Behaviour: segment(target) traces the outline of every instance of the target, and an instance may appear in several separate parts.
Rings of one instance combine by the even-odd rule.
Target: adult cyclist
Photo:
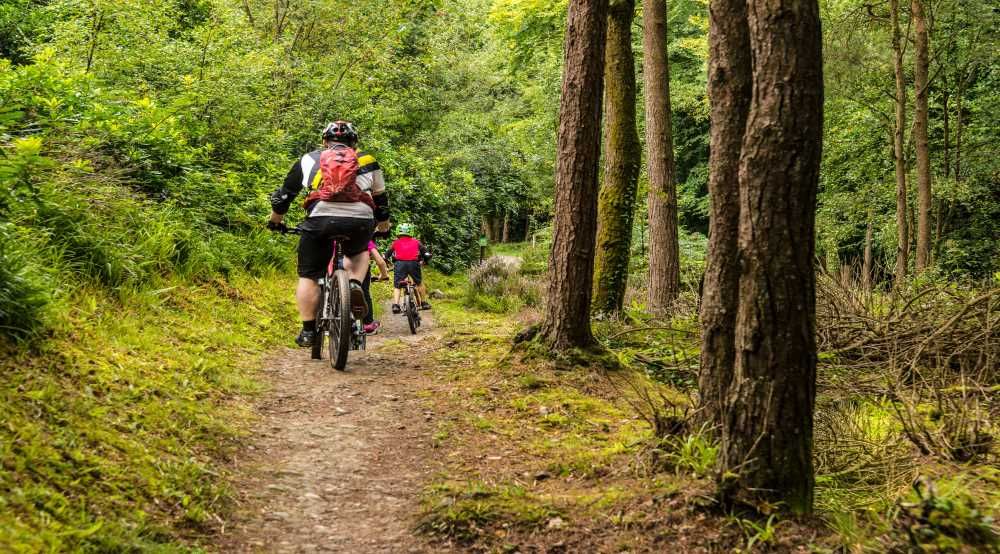
[[[306,154],[293,165],[282,184],[271,196],[272,211],[268,224],[271,230],[284,229],[282,221],[291,204],[302,189],[309,191],[303,205],[307,215],[300,227],[303,231],[299,238],[297,270],[299,278],[296,293],[296,300],[302,323],[302,329],[295,341],[301,347],[311,347],[316,337],[316,314],[320,291],[317,281],[325,276],[327,266],[333,254],[333,238],[337,236],[348,237],[340,244],[344,254],[344,268],[350,274],[352,306],[365,303],[361,284],[368,272],[370,260],[368,246],[374,230],[387,231],[389,224],[389,201],[382,172],[374,157],[367,153],[355,151],[359,136],[353,125],[345,121],[336,121],[326,126],[322,134],[324,148]],[[354,186],[346,186],[331,197],[320,199],[324,181],[320,166],[324,151],[333,151],[353,173]]]

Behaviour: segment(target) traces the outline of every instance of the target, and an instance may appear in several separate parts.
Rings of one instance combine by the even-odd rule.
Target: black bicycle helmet
[[[323,132],[322,138],[325,140],[342,143],[353,146],[358,142],[358,134],[352,123],[338,120],[327,125]]]

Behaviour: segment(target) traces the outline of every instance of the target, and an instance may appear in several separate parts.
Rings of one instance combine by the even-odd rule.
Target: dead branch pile
[[[840,368],[850,375],[852,391],[858,392],[865,380],[878,385],[877,397],[887,398],[903,434],[921,453],[963,462],[991,456],[999,430],[996,425],[1000,402],[1000,373],[997,366],[1000,355],[1000,289],[976,290],[962,289],[953,284],[925,284],[908,291],[892,294],[868,293],[856,287],[844,285],[827,275],[821,275],[817,283],[817,336],[821,352],[831,368]]]
[[[853,368],[891,369],[911,378],[916,374],[944,371],[954,375],[962,375],[967,382],[988,388],[999,384],[1000,374],[997,365],[1000,360],[1000,288],[979,291],[963,290],[952,284],[928,284],[910,291],[893,294],[869,293],[843,284],[823,273],[817,281],[817,335],[820,352],[833,356],[836,363],[849,365]]]

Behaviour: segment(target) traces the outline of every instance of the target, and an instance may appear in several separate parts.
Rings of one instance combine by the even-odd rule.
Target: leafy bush
[[[499,313],[515,311],[525,306],[537,306],[541,299],[541,290],[537,282],[521,274],[518,261],[504,256],[493,256],[470,269],[466,301],[471,306],[487,311]]]
[[[14,236],[10,225],[0,223],[0,332],[19,341],[31,338],[45,323],[46,308],[51,300],[53,291],[44,283],[51,282],[40,268],[30,262],[28,254],[22,246],[23,242]]]
[[[992,519],[981,511],[970,497],[959,493],[948,495],[940,494],[928,479],[918,479],[913,486],[913,497],[899,503],[895,532],[896,543],[893,550],[897,552],[1000,552],[1000,532]]]

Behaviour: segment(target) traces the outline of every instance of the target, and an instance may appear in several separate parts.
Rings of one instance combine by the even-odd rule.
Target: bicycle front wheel
[[[331,366],[338,370],[344,370],[346,366],[350,345],[352,331],[351,326],[351,306],[350,283],[346,270],[338,270],[334,273],[331,291],[331,309],[329,350]]]
[[[329,284],[325,282],[320,286],[319,295],[319,301],[317,304],[316,316],[314,321],[316,326],[314,341],[311,350],[311,358],[317,360],[322,359],[322,351],[324,338],[327,327],[325,318],[324,307],[329,297]]]

